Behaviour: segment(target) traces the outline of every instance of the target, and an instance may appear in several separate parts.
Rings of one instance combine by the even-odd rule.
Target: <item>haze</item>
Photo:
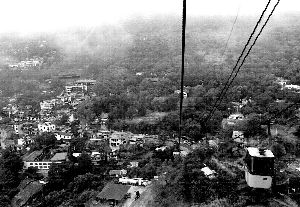
[[[154,15],[159,15],[170,14],[180,17],[182,10],[182,0],[108,0],[110,1],[102,0],[12,0],[8,1],[4,0],[0,0],[1,9],[0,18],[0,33],[8,32],[29,33],[35,32],[54,31],[76,26],[86,27],[95,26],[106,24],[115,24],[125,20],[133,16],[141,16],[146,17]],[[187,11],[188,15],[196,16],[219,15],[236,15],[239,7],[239,16],[250,15],[258,15],[263,9],[268,0],[209,0],[187,0]],[[277,14],[287,12],[300,12],[300,0],[282,0],[276,12]],[[275,5],[275,0],[271,1]]]

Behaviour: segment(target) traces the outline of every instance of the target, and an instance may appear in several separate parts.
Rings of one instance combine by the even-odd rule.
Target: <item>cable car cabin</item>
[[[252,147],[248,147],[246,155],[244,159],[246,165],[245,178],[248,186],[252,187],[253,188],[258,188],[269,189],[271,186],[272,182],[272,178],[274,171],[274,157],[273,153],[269,150],[265,149],[260,149]]]

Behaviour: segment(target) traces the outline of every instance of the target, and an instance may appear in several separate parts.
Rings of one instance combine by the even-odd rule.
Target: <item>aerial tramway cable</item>
[[[256,31],[256,30],[260,23],[265,13],[268,8],[270,3],[271,3],[271,0],[269,0],[261,15],[247,41],[247,42],[244,47],[236,63],[231,72],[231,73],[228,78],[220,94],[215,102],[213,106],[213,108],[207,117],[205,121],[206,122],[210,119],[212,114],[215,112],[215,108],[217,107],[218,103],[221,99],[231,79],[233,74],[236,69],[236,68],[245,52],[252,38]]]
[[[222,53],[221,57],[223,57],[227,49],[229,41],[231,37],[234,27],[236,23],[237,19],[238,18],[241,5],[241,1],[243,0],[240,0],[240,4],[239,4],[236,16],[233,23],[228,37],[226,41],[224,49]]]
[[[230,86],[233,82],[237,75],[239,71],[246,59],[250,52],[252,48],[255,44],[258,38],[262,32],[264,28],[268,22],[274,11],[278,5],[280,1],[280,0],[277,1],[267,19],[260,30],[254,41],[251,45],[245,56],[243,57],[245,51],[249,44],[252,38],[255,33],[257,28],[261,21],[261,20],[271,1],[269,0],[267,5],[264,10],[251,35],[246,44],[239,58],[230,75],[217,100],[216,100],[212,110],[211,110],[210,114],[206,117],[205,122],[206,123],[213,115],[218,106],[221,104],[223,98]],[[239,64],[240,61],[242,57],[244,58],[243,59],[240,65]],[[235,72],[235,74],[232,79],[232,75],[234,74]],[[238,64],[240,66],[237,69]]]
[[[180,100],[179,123],[179,139],[178,152],[180,152],[180,148],[182,132],[182,121],[183,105],[183,101],[184,83],[184,63],[185,45],[185,38],[186,20],[186,0],[183,0],[183,8],[182,25],[182,59],[181,76],[181,85]]]

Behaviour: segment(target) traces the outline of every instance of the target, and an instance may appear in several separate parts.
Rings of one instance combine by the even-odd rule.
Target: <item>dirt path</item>
[[[154,205],[151,205],[151,201],[153,201],[153,197],[152,188],[153,185],[148,185],[150,186],[145,187],[145,189],[143,193],[141,194],[140,198],[135,201],[133,201],[131,205],[128,207],[147,207],[145,206],[149,207]]]

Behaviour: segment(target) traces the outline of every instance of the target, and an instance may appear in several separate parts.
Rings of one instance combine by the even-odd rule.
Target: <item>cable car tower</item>
[[[271,188],[272,184],[272,178],[274,174],[274,156],[271,150],[266,149],[262,148],[249,147],[247,148],[246,149],[246,155],[244,159],[245,165],[246,163],[245,178],[248,186],[254,188],[258,188],[267,189]]]

